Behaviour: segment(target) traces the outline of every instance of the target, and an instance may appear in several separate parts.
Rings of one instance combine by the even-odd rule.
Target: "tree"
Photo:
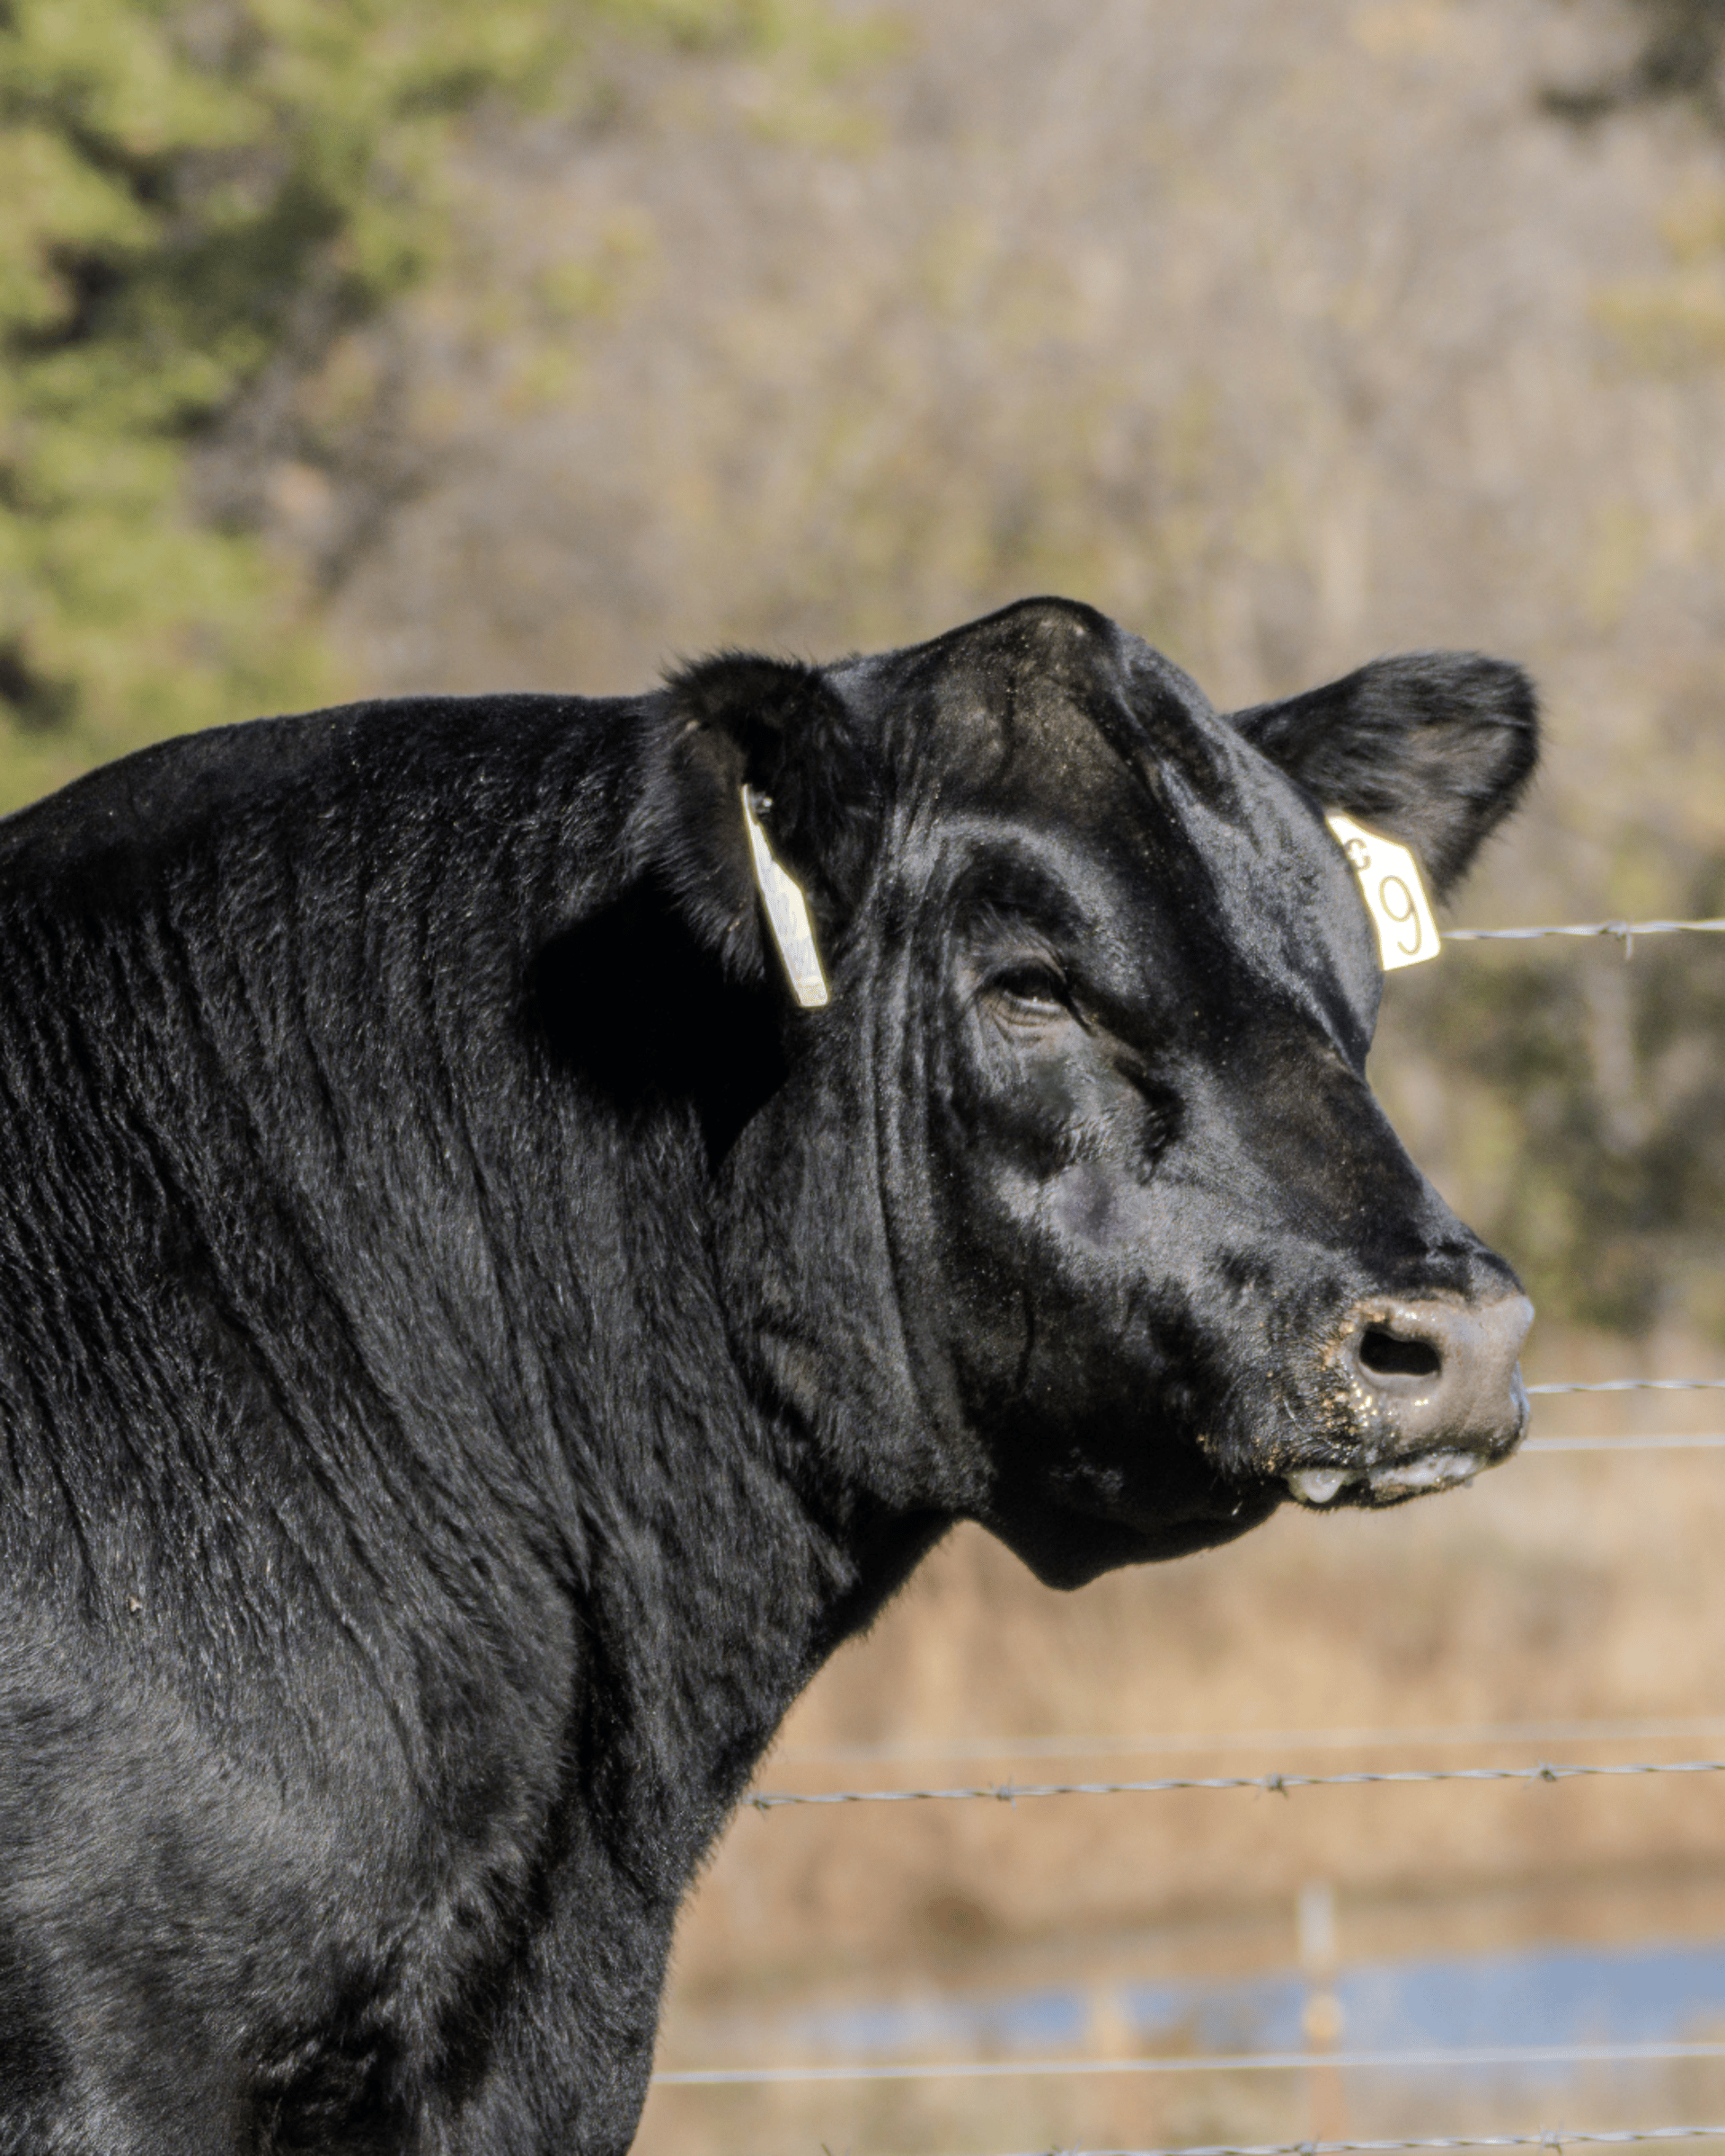
[[[643,31],[687,40],[769,37],[783,27],[769,0],[0,0],[0,808],[12,806],[94,762],[163,734],[318,698],[332,684],[305,578],[266,551],[242,515],[200,512],[187,484],[191,450],[272,384],[313,368],[347,329],[384,309],[437,266],[448,226],[448,159],[461,129],[482,107],[569,96],[594,36]]]

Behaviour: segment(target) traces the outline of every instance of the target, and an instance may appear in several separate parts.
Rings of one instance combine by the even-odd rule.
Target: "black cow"
[[[635,700],[506,695],[376,703],[205,734],[128,757],[0,826],[0,2149],[97,2156],[249,2151],[620,2152],[637,2121],[677,1901],[794,1695],[956,1520],[982,1521],[1056,1586],[1229,1540],[1288,1497],[1373,1505],[1465,1476],[1513,1447],[1526,1411],[1514,1365],[1529,1311],[1508,1269],[1446,1210],[1391,1134],[1363,1078],[1381,975],[1359,890],[1322,811],[1340,808],[1416,847],[1441,892],[1521,791],[1535,755],[1532,692],[1513,667],[1454,654],[1383,661],[1296,700],[1220,718],[1177,667],[1084,606],[1036,600],[912,649],[821,667],[722,656]],[[764,928],[742,789],[774,857],[806,893],[831,1000],[797,1006]]]

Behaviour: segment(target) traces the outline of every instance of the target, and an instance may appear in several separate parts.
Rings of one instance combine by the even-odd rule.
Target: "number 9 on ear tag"
[[[1340,813],[1330,813],[1325,819],[1353,868],[1377,933],[1383,967],[1386,971],[1438,957],[1441,943],[1417,862],[1409,849],[1382,836]]]

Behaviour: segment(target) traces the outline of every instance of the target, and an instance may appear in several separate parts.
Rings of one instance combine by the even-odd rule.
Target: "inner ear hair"
[[[746,784],[768,805],[762,813],[773,849],[786,869],[829,906],[845,911],[858,895],[861,870],[877,829],[880,788],[874,746],[821,668],[803,663],[731,651],[703,661],[669,679],[670,695],[711,741],[732,746],[726,768],[736,788]]]
[[[1340,810],[1413,849],[1438,897],[1446,896],[1464,875],[1483,840],[1519,802],[1532,776],[1538,753],[1538,702],[1532,680],[1515,664],[1475,653],[1433,651],[1376,659],[1341,679],[1285,701],[1256,706],[1233,715],[1232,722],[1243,736],[1331,810]]]
[[[818,667],[742,652],[724,652],[683,668],[668,678],[668,750],[663,787],[657,791],[645,839],[652,865],[685,911],[699,941],[716,950],[733,977],[759,982],[769,973],[754,866],[741,801],[746,785],[763,802],[762,821],[773,853],[806,895],[818,930],[830,930],[849,913],[872,852],[880,791],[871,757],[847,708]]]

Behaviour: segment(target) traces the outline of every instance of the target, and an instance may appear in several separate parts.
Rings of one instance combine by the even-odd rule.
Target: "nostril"
[[[1519,1440],[1528,1411],[1516,1359],[1532,1317],[1531,1306],[1520,1294],[1486,1298],[1451,1291],[1417,1297],[1381,1294],[1352,1305],[1346,1330],[1323,1354],[1323,1362],[1344,1383],[1336,1418],[1359,1449],[1357,1455],[1332,1458],[1329,1448],[1310,1462],[1321,1479],[1342,1471],[1369,1487],[1347,1501],[1395,1503],[1421,1490],[1448,1486],[1507,1455]],[[1305,1502],[1329,1502],[1308,1489],[1295,1489]]]
[[[1366,1329],[1358,1349],[1359,1364],[1375,1375],[1437,1376],[1442,1369],[1442,1359],[1436,1347],[1427,1340],[1400,1339],[1379,1325]]]

